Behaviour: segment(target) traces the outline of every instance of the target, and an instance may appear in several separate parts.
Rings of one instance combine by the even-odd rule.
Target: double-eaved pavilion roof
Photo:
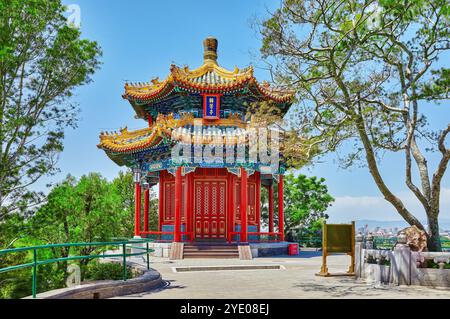
[[[146,119],[148,110],[160,102],[168,100],[179,93],[198,94],[221,94],[227,96],[232,96],[238,94],[244,95],[255,101],[272,101],[280,105],[286,112],[292,101],[295,91],[277,87],[273,87],[266,81],[259,83],[254,76],[254,70],[252,66],[239,70],[236,66],[233,71],[228,70],[220,66],[217,62],[217,40],[213,38],[207,38],[204,42],[205,49],[204,56],[204,63],[198,68],[192,70],[188,67],[179,67],[171,64],[169,76],[164,81],[156,78],[147,83],[141,83],[125,84],[125,92],[122,97],[128,100],[134,108],[139,118]]]
[[[136,112],[138,118],[147,119],[150,115],[152,119],[151,127],[131,132],[126,128],[114,133],[101,133],[98,148],[103,149],[112,160],[120,165],[129,165],[138,157],[145,156],[146,161],[159,161],[170,156],[170,146],[177,142],[171,140],[171,132],[178,129],[187,130],[185,133],[192,136],[192,127],[214,126],[224,132],[225,127],[234,127],[246,130],[246,125],[242,117],[242,110],[231,107],[245,108],[241,105],[241,101],[272,101],[278,104],[283,111],[287,111],[293,100],[294,91],[285,89],[272,87],[266,82],[259,83],[255,78],[252,66],[240,70],[236,67],[232,72],[218,65],[217,60],[217,40],[213,38],[207,38],[204,42],[205,49],[203,65],[196,69],[191,70],[187,67],[170,66],[170,75],[162,82],[157,78],[148,83],[126,84],[123,98],[128,100]],[[207,121],[192,114],[186,101],[186,96],[194,97],[194,106],[201,107],[197,97],[203,94],[220,94],[223,98],[222,105],[231,105],[229,112],[225,114],[217,121]],[[163,104],[170,107],[161,108]]]
[[[254,78],[252,65],[240,71],[236,66],[235,71],[230,71],[223,68],[213,61],[207,61],[200,67],[191,71],[188,67],[182,68],[172,65],[170,69],[170,74],[166,80],[161,81],[157,78],[150,83],[134,84],[126,84],[124,98],[128,100],[143,103],[150,103],[164,98],[170,95],[177,86],[189,92],[206,93],[232,93],[247,86],[254,94],[262,99],[272,100],[278,103],[285,103],[291,100],[293,96],[293,92],[270,87],[269,83],[265,82],[261,84]]]
[[[188,135],[193,139],[195,134],[194,127],[200,127],[203,129],[210,127],[218,133],[225,134],[225,127],[234,127],[245,130],[246,126],[244,122],[235,115],[231,115],[229,118],[220,120],[213,123],[203,123],[202,119],[195,119],[192,114],[186,113],[182,113],[179,118],[175,119],[173,114],[166,115],[160,114],[157,118],[154,124],[150,127],[130,132],[127,128],[122,129],[118,132],[107,133],[103,131],[100,136],[100,143],[98,147],[104,150],[108,153],[117,154],[131,154],[150,149],[169,141],[173,136],[172,134],[174,130],[178,131],[179,140],[183,139],[182,135]],[[233,144],[237,144],[237,139],[233,139]],[[208,141],[202,142],[207,143]]]

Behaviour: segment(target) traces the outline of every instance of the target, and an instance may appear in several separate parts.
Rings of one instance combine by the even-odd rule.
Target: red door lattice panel
[[[225,239],[226,235],[226,181],[195,181],[194,193],[195,201],[194,209],[195,219],[195,232],[196,238],[207,239]]]
[[[175,218],[175,182],[165,182],[164,185],[164,221],[167,223],[173,223]],[[181,203],[182,221],[186,220],[184,214],[185,208],[185,184],[183,181],[182,186],[182,199]]]

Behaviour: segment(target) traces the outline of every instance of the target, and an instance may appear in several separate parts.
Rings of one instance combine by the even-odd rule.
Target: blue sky
[[[121,97],[125,81],[148,81],[157,75],[162,79],[168,75],[170,64],[187,65],[193,68],[202,64],[202,40],[209,35],[219,38],[219,63],[228,69],[253,65],[261,65],[255,57],[260,46],[260,40],[250,24],[254,17],[265,17],[267,9],[272,9],[280,2],[259,0],[246,1],[238,0],[216,1],[195,0],[161,1],[135,0],[126,1],[112,0],[79,0],[75,1],[62,1],[66,4],[77,4],[81,9],[81,28],[83,37],[98,41],[104,51],[102,68],[94,75],[93,82],[76,90],[75,98],[81,109],[79,129],[67,131],[64,150],[60,158],[61,173],[49,180],[54,182],[62,179],[69,173],[77,177],[90,172],[99,172],[110,179],[114,178],[120,169],[101,151],[96,148],[101,130],[115,130],[125,126],[132,129],[145,127],[146,122],[134,119],[132,107]],[[400,216],[382,199],[366,168],[339,169],[334,155],[329,155],[313,167],[302,169],[302,173],[326,178],[331,193],[337,200],[329,212],[333,222],[345,222],[356,219],[400,220]],[[387,182],[419,216],[423,217],[419,204],[408,194],[403,177],[403,157],[396,155],[389,155],[383,160],[382,169]],[[450,111],[447,104],[437,106],[428,104],[426,113],[433,128],[443,128],[450,118]],[[450,178],[448,173],[444,179],[442,199],[443,205],[442,218],[450,218]],[[255,75],[260,81],[271,79],[265,70],[256,68]],[[43,188],[48,179],[40,182],[36,187]],[[435,158],[431,163],[433,168],[437,162]]]

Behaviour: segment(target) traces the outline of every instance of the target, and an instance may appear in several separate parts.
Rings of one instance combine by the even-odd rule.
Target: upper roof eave
[[[294,91],[271,87],[267,82],[259,83],[253,75],[253,66],[240,70],[236,67],[234,71],[230,71],[223,68],[214,62],[207,61],[200,67],[191,71],[187,66],[183,68],[173,65],[170,67],[170,74],[166,80],[160,82],[157,77],[148,83],[125,84],[125,91],[123,98],[131,102],[146,103],[150,104],[160,100],[172,94],[174,88],[179,87],[199,93],[229,93],[243,88],[247,86],[255,86],[263,98],[279,103],[287,103],[294,98]]]

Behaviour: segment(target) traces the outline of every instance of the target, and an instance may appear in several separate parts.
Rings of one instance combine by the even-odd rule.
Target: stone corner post
[[[393,284],[398,285],[411,285],[411,250],[407,242],[407,238],[405,233],[401,232],[398,236],[396,245],[393,250],[393,257],[391,263],[393,280]]]
[[[365,247],[363,248],[368,249],[374,249],[374,238],[372,234],[373,233],[368,233],[367,237],[366,238]]]
[[[355,270],[356,278],[358,279],[362,277],[362,273],[363,263],[364,262],[363,257],[363,245],[364,245],[363,241],[364,237],[360,231],[356,236],[355,239]]]

